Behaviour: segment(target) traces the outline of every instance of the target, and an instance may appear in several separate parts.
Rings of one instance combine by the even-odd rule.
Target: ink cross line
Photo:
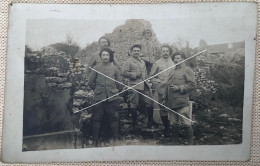
[[[163,72],[164,72],[182,63],[200,54],[206,51],[207,50],[204,50],[200,52],[176,64],[175,64],[168,68],[148,78],[140,82],[133,86],[129,87],[129,86],[122,83],[109,77],[98,71],[90,67],[89,67],[90,69],[95,71],[100,74],[118,83],[127,87],[128,88],[124,90],[105,99],[91,105],[87,107],[82,109],[75,112],[73,113],[77,113],[92,107],[98,104],[108,100],[109,99],[119,95],[120,94],[126,91],[131,89],[153,101],[158,104],[175,113],[192,122],[194,122],[193,121],[189,119],[167,107],[163,105],[157,101],[142,93],[134,89],[133,88],[138,85],[144,83],[144,82],[149,80],[157,76]]]
[[[153,78],[166,71],[186,61],[206,51],[207,50],[204,50],[200,52],[188,58],[187,58],[184,60],[176,64],[175,64],[172,66],[152,76],[142,81],[131,87],[132,88],[140,84]],[[100,101],[91,105],[87,107],[82,109],[75,112],[73,113],[76,113],[92,107],[111,98],[112,98],[130,89],[131,88],[128,88],[118,93],[111,96],[110,97]],[[90,66],[89,68],[91,68]]]
[[[127,89],[132,90],[138,93],[151,100],[160,105],[168,110],[169,110],[190,121],[193,122],[193,121],[186,117],[180,114],[173,110],[162,104],[150,97],[142,93],[135,89],[132,88],[134,87],[129,87],[129,86],[122,83],[110,77],[109,77],[102,73],[90,67],[88,68],[93,69],[91,70],[95,71],[100,74],[120,84],[127,87]]]

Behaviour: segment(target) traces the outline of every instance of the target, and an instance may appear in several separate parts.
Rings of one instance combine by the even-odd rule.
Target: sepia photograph
[[[133,19],[122,21],[100,21],[42,20],[27,20],[27,37],[25,49],[25,74],[23,134],[23,150],[38,150],[58,148],[81,148],[126,145],[207,145],[240,144],[242,140],[243,96],[244,86],[245,46],[244,36],[240,35],[243,31],[243,20],[227,21],[231,18],[226,18],[213,21],[221,23],[219,27],[211,23],[211,19],[195,21],[201,26],[194,26],[194,31],[199,30],[203,32],[210,30],[201,36],[190,36],[179,31],[185,26],[190,27],[191,20],[155,20]],[[223,28],[231,25],[242,28],[235,30]],[[212,28],[200,23],[211,24]],[[93,27],[89,32],[87,26]],[[59,33],[55,30],[59,28]]]
[[[84,149],[89,150],[122,147],[126,148],[154,146],[159,148],[192,147],[200,148],[205,146],[218,145],[242,146],[244,142],[245,124],[250,127],[250,112],[245,113],[245,94],[251,104],[250,93],[245,91],[248,66],[255,63],[247,61],[247,46],[254,41],[252,37],[248,43],[248,28],[246,12],[251,5],[244,5],[242,9],[240,5],[230,6],[212,5],[202,14],[198,11],[203,5],[197,8],[190,6],[178,10],[186,12],[175,15],[168,10],[168,17],[158,17],[154,15],[144,16],[131,15],[126,17],[107,18],[103,16],[99,18],[66,18],[66,12],[53,8],[51,12],[65,12],[64,17],[29,17],[25,20],[24,37],[22,56],[23,67],[18,70],[22,74],[22,98],[21,118],[22,134],[20,150],[24,154],[35,151]],[[238,15],[232,14],[234,9],[244,11]],[[148,11],[151,6],[147,5],[144,11]],[[115,8],[116,13],[120,13],[120,8]],[[251,54],[249,59],[254,59],[255,54]],[[140,11],[141,7],[137,6],[135,11]],[[190,9],[194,9],[190,14],[186,11]],[[112,12],[112,7],[105,6]],[[249,74],[250,79],[249,85],[253,80]],[[177,5],[171,8],[176,9]]]

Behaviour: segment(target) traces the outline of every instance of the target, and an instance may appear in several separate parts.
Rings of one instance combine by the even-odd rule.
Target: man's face
[[[162,57],[166,59],[168,59],[170,55],[170,52],[168,48],[167,47],[163,47],[162,50]]]
[[[109,62],[110,55],[109,54],[107,51],[103,51],[101,54],[101,58],[102,62],[107,63]]]
[[[140,55],[140,51],[141,51],[139,47],[134,47],[132,51],[132,55],[133,57],[138,58]]]
[[[174,58],[174,62],[175,64],[179,63],[183,61],[183,59],[181,55],[176,55]]]
[[[103,48],[108,47],[108,41],[105,39],[101,39],[99,42],[101,47]]]

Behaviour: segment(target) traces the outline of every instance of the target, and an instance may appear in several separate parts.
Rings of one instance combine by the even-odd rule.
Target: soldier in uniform
[[[191,121],[189,121],[190,117],[191,111],[189,107],[189,94],[195,87],[195,75],[192,69],[186,66],[185,63],[180,63],[181,62],[186,59],[185,55],[182,53],[178,53],[178,52],[173,54],[173,59],[175,64],[179,63],[174,69],[170,71],[170,76],[167,85],[166,93],[163,97],[164,102],[166,102],[166,106],[172,109],[178,113],[182,115],[182,116],[180,116],[177,114],[173,112],[169,112],[171,124],[174,125],[173,128],[173,132],[175,132],[175,136],[179,134],[179,127],[174,127],[177,125],[183,126],[184,127],[188,144],[192,145],[193,143],[193,131]],[[187,118],[185,118],[181,117],[184,116],[185,117]]]
[[[131,88],[131,86],[135,86],[134,89],[150,97],[151,97],[150,88],[149,82],[148,84],[147,81],[143,82],[141,82],[147,78],[147,73],[145,63],[140,57],[141,47],[140,45],[135,45],[131,47],[131,56],[124,64],[122,68],[122,76],[128,79],[128,84]],[[128,100],[130,107],[130,112],[132,112],[133,122],[133,127],[135,130],[137,123],[137,107],[142,108],[145,110],[141,110],[144,112],[148,119],[148,127],[150,127],[154,123],[153,118],[153,101],[136,92],[132,90],[129,90],[128,99]],[[144,103],[145,107],[140,107],[141,103]]]
[[[100,55],[100,50],[102,50],[104,48],[109,48],[110,46],[110,40],[107,38],[103,36],[104,37],[100,37],[98,41],[99,45],[99,50],[92,54],[89,61],[87,65],[87,69],[85,75],[86,78],[89,79],[91,71],[92,70],[88,67],[94,68],[93,67],[101,63],[102,62],[99,53]],[[108,139],[111,134],[109,131],[109,125],[108,118],[107,120],[106,118],[102,120],[102,127],[105,135],[105,139]],[[120,66],[117,58],[114,53],[114,55],[112,64],[116,66],[120,71]]]
[[[116,96],[111,98],[110,97],[117,93],[121,90],[121,85],[112,80],[113,79],[122,82],[121,78],[120,73],[117,67],[112,64],[113,60],[113,51],[108,48],[103,48],[100,52],[100,58],[102,62],[94,67],[94,69],[104,74],[104,75],[101,74],[93,70],[91,72],[88,84],[90,88],[94,89],[94,102],[103,101],[101,100],[107,99],[107,100],[96,105],[93,114],[93,145],[98,147],[98,141],[100,129],[101,122],[104,118],[108,118],[112,132],[114,142],[118,139],[118,112],[117,108],[120,102],[120,97]],[[104,77],[105,75],[111,78]],[[108,117],[104,117],[105,114]]]
[[[101,60],[99,54],[101,49],[105,48],[109,48],[110,47],[110,43],[109,39],[105,37],[100,37],[98,43],[99,41],[100,50],[91,55],[90,59],[87,65],[92,68],[96,65],[101,63]],[[115,58],[114,56],[113,61],[112,63],[120,69],[120,66],[118,61],[116,57]],[[88,68],[87,71],[87,75],[89,75],[91,71],[92,70]]]
[[[147,71],[148,75],[150,75],[151,69],[153,65],[153,64],[155,61],[154,57],[156,53],[156,47],[152,40],[151,41],[152,32],[149,30],[144,30],[143,33],[144,39],[141,41],[142,45],[142,50],[141,59],[145,61]]]
[[[167,86],[167,82],[169,77],[170,70],[165,70],[168,69],[170,66],[171,68],[174,64],[170,56],[171,56],[173,51],[171,47],[168,45],[163,45],[161,48],[161,58],[155,62],[152,68],[150,77],[151,76],[158,74],[156,73],[162,72],[155,77],[151,79],[152,84],[156,91],[158,95],[158,102],[161,103],[163,102],[162,99],[164,93]],[[160,105],[159,106],[161,119],[165,128],[164,132],[164,136],[168,136],[169,134],[169,127],[168,114],[168,110],[164,110],[166,109]]]

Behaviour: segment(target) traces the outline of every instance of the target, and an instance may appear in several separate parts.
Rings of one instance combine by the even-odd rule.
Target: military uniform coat
[[[94,69],[111,78],[108,78],[93,70],[91,72],[88,84],[90,88],[92,88],[94,91],[94,100],[96,101],[100,101],[110,97],[114,95],[120,91],[121,90],[121,86],[120,84],[115,82],[114,80],[116,80],[120,82],[122,82],[119,70],[118,69],[118,68],[111,63],[105,64],[106,63],[101,63],[101,64],[94,66]],[[109,99],[108,101],[112,101],[117,99],[121,99],[120,98],[118,95],[114,97]]]
[[[122,73],[123,77],[127,78],[128,80],[128,84],[130,87],[136,85],[137,83],[138,85],[134,87],[134,89],[139,90],[144,90],[144,82],[141,81],[145,80],[147,78],[147,74],[145,62],[139,58],[130,57],[124,64],[122,68]],[[139,78],[138,76],[141,72],[141,76]],[[138,83],[142,82],[143,83],[139,84]]]
[[[155,62],[152,68],[150,76],[152,76],[158,73],[159,73],[158,75],[151,79],[153,85],[157,93],[162,94],[164,94],[166,89],[169,76],[171,69],[168,69],[169,68],[175,65],[174,64],[174,63],[170,57],[167,59],[162,58]],[[167,68],[168,70],[166,70]],[[163,72],[161,73],[159,72]]]
[[[195,87],[195,76],[193,70],[185,65],[186,64],[180,64],[173,70],[171,70],[169,79],[167,84],[166,95],[166,106],[170,108],[176,108],[185,107],[189,106],[189,92],[192,91]],[[175,85],[179,87],[179,90],[175,91],[172,91],[174,90],[169,87]]]

